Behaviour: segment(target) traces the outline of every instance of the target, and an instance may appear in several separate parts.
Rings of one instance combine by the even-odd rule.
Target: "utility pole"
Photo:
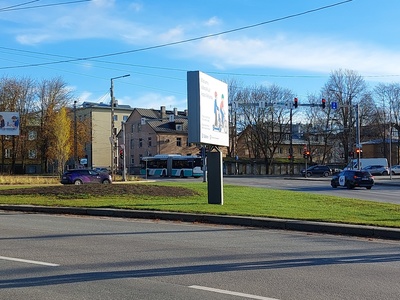
[[[113,80],[130,76],[130,74],[125,75],[112,78],[111,79],[110,95],[111,99],[110,105],[111,107],[111,135],[110,139],[111,145],[111,169],[113,181],[115,178],[115,176],[117,164],[117,141],[116,137],[115,118],[115,106],[116,106],[113,89]]]
[[[77,102],[75,99],[74,104],[74,169],[78,168],[77,167],[77,163],[78,159],[77,154],[77,119],[76,108]]]

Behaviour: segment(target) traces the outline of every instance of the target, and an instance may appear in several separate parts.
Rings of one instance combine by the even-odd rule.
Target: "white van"
[[[352,159],[352,161],[346,166],[345,170],[353,169],[360,169],[364,168],[371,165],[381,165],[387,168],[388,168],[388,162],[386,158],[360,158],[360,164],[359,168],[358,167],[358,159]]]

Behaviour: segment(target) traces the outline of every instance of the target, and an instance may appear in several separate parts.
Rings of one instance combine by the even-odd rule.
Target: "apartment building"
[[[121,170],[123,163],[123,159],[125,159],[128,174],[138,174],[140,169],[140,158],[146,156],[153,156],[157,154],[168,154],[195,155],[199,153],[198,145],[188,143],[188,117],[187,110],[183,111],[179,111],[175,108],[172,110],[168,110],[162,105],[159,110],[155,109],[149,109],[135,108],[130,115],[125,124],[125,132],[119,132],[118,137],[119,151],[125,146],[125,157],[119,157],[118,165]]]
[[[109,168],[112,164],[111,121],[111,108],[110,104],[86,102],[84,102],[81,107],[77,108],[76,115],[79,120],[89,120],[88,127],[90,139],[84,146],[86,155],[80,158],[80,161],[84,161],[88,167],[104,167]],[[116,105],[113,112],[114,118],[114,126],[118,132],[121,129],[122,123],[126,121],[133,110],[129,105]]]

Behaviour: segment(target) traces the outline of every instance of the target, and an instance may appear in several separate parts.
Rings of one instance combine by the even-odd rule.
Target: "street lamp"
[[[110,139],[111,145],[111,169],[113,178],[114,180],[115,176],[117,157],[116,150],[117,152],[117,145],[116,134],[114,110],[115,108],[115,100],[113,90],[113,80],[130,76],[130,74],[126,74],[126,75],[119,76],[117,77],[111,78],[111,82],[110,93],[111,100],[110,104],[111,108],[111,135]]]

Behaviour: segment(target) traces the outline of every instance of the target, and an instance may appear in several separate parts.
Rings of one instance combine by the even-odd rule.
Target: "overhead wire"
[[[45,4],[33,6],[21,7],[20,6],[26,5],[31,3],[41,1],[39,0],[33,0],[35,1],[30,1],[28,2],[15,5],[3,8],[0,8],[0,12],[4,12],[11,11],[28,9],[39,8],[47,7],[64,5],[69,4],[74,4],[84,2],[89,2],[93,0],[80,0],[70,1],[58,3]]]
[[[317,8],[294,14],[289,15],[282,17],[254,24],[236,28],[216,33],[182,40],[178,41],[172,42],[151,46],[135,49],[111,53],[85,57],[79,58],[74,58],[63,60],[44,63],[38,63],[25,65],[2,67],[0,69],[10,69],[32,67],[54,64],[68,63],[78,61],[94,60],[95,59],[133,53],[151,50],[175,45],[196,41],[208,38],[214,37],[248,29],[284,20],[297,17],[319,11],[334,7],[340,5],[353,1],[354,0],[347,0],[328,5]]]

